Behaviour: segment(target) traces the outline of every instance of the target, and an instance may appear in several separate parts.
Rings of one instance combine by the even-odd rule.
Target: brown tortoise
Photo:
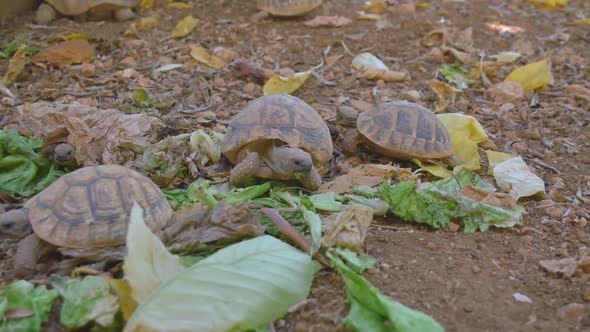
[[[231,171],[230,184],[239,186],[252,177],[282,180],[299,180],[308,190],[317,190],[322,182],[320,174],[324,173],[323,165],[331,159],[333,147],[329,130],[326,124],[319,114],[308,104],[296,97],[285,94],[263,96],[251,102],[230,121],[222,145],[222,152],[229,161],[236,165]]]
[[[321,0],[257,0],[257,5],[259,9],[270,14],[274,16],[284,17],[301,16],[306,14],[312,11],[321,5],[323,1]]]
[[[378,103],[373,109],[363,112],[359,115],[349,107],[341,107],[338,112],[338,120],[344,126],[351,123],[355,125],[356,134],[348,130],[343,136],[343,149],[345,153],[350,154],[355,153],[359,143],[364,144],[372,150],[380,154],[393,159],[408,160],[416,159],[421,161],[434,162],[438,159],[443,159],[452,165],[461,163],[458,157],[454,155],[453,146],[447,129],[436,115],[430,110],[418,104],[406,101],[394,101],[386,103]]]
[[[54,20],[60,14],[66,16],[96,20],[114,17],[117,21],[126,21],[134,18],[135,14],[131,9],[139,3],[139,0],[46,0],[37,8],[35,21],[40,24],[47,24]]]
[[[19,244],[15,258],[16,270],[33,270],[42,244],[50,244],[56,247],[86,249],[121,245],[125,243],[129,216],[132,207],[135,201],[143,209],[145,223],[154,233],[163,228],[172,216],[173,210],[161,191],[150,179],[135,171],[117,164],[85,167],[64,175],[27,202],[22,209],[9,211],[0,216],[0,230],[3,236],[21,237],[31,230],[26,226],[31,225],[34,233],[24,238]]]

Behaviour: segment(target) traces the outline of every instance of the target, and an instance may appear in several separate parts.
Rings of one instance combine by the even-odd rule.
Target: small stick
[[[557,174],[560,174],[559,170],[556,168],[536,158],[531,158],[533,159],[526,158],[533,163],[551,170]]]
[[[271,221],[277,228],[279,232],[291,240],[305,252],[309,252],[311,246],[306,238],[300,233],[296,230],[274,209],[270,208],[262,208],[261,210]],[[331,266],[328,261],[326,257],[320,252],[316,252],[314,256],[319,262],[328,267]]]

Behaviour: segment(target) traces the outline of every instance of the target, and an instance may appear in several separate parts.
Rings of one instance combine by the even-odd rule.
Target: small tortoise
[[[323,0],[257,0],[258,9],[268,13],[274,16],[285,17],[301,16],[306,14],[312,11],[318,7],[322,4]]]
[[[47,24],[54,20],[59,15],[96,20],[109,19],[114,16],[116,20],[121,21],[129,20],[135,18],[135,13],[130,9],[138,4],[139,0],[45,0],[46,3],[41,4],[37,10],[35,19],[38,24]]]
[[[351,123],[351,119],[356,118],[356,134],[346,130],[343,139],[343,152],[350,154],[358,147],[358,143],[364,144],[373,151],[390,158],[404,160],[410,160],[415,159],[428,162],[434,162],[438,159],[443,159],[452,165],[458,165],[461,161],[454,154],[453,148],[448,131],[438,117],[430,110],[418,104],[406,101],[395,101],[386,103],[379,103],[372,109],[358,114],[352,109],[348,107],[341,107],[338,111],[338,119],[344,126]]]
[[[232,185],[239,186],[254,176],[254,177],[282,180],[299,180],[305,188],[313,191],[318,189],[322,182],[320,174],[325,173],[324,164],[332,158],[333,146],[329,130],[326,124],[319,114],[308,104],[299,98],[285,94],[263,96],[253,101],[231,120],[222,143],[222,152],[230,162],[237,165],[231,170],[230,181]]]
[[[149,179],[136,171],[117,165],[101,165],[81,168],[61,177],[41,192],[27,201],[22,209],[12,210],[0,216],[0,231],[3,236],[22,237],[31,225],[34,233],[26,237],[19,243],[15,259],[16,270],[30,270],[34,268],[41,244],[50,244],[57,247],[87,249],[123,245],[126,239],[128,220],[132,206],[136,202],[144,211],[144,222],[154,232],[161,230],[172,216],[173,210],[160,189]]]

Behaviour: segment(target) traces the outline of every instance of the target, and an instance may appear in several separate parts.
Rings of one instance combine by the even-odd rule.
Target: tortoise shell
[[[222,151],[228,160],[234,164],[239,163],[238,156],[240,149],[250,143],[262,140],[280,140],[293,147],[302,149],[310,154],[316,167],[321,170],[323,165],[332,158],[333,146],[329,130],[326,124],[319,114],[308,104],[299,98],[286,94],[278,94],[264,96],[256,99],[251,102],[239,113],[233,118],[227,128],[222,144]]]
[[[128,220],[134,201],[144,210],[144,222],[154,232],[163,228],[174,212],[160,189],[149,179],[136,171],[117,165],[102,165],[81,168],[61,177],[25,204],[33,230],[42,239],[59,247],[82,248],[123,244],[126,239]]]
[[[368,111],[361,113],[357,119],[357,128],[367,144],[377,152],[391,158],[406,160],[416,159],[423,160],[450,157],[453,153],[453,148],[448,131],[438,117],[430,110],[418,104],[405,101],[395,101],[387,103]]]
[[[300,16],[310,12],[322,4],[322,0],[258,0],[257,3],[258,9],[269,13],[275,16],[282,16],[286,17],[293,16]]]
[[[59,12],[64,15],[70,16],[74,16],[79,15],[85,13],[91,9],[103,5],[108,5],[114,7],[133,7],[138,4],[139,0],[44,0],[48,3],[53,7]]]

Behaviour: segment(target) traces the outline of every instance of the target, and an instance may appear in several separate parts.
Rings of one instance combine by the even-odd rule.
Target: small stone
[[[506,104],[502,104],[499,108],[500,111],[506,113],[512,111],[514,108],[515,110],[515,105],[511,103],[504,103]]]
[[[256,87],[254,83],[249,83],[245,84],[242,90],[245,94],[251,94],[255,92]]]
[[[412,91],[406,91],[402,92],[402,97],[407,100],[411,102],[417,102],[421,100],[422,98],[420,92],[419,92],[415,90],[410,90]]]
[[[88,77],[92,76],[95,74],[96,68],[94,64],[88,63],[83,63],[81,67],[81,72],[83,76]]]
[[[563,320],[572,321],[580,321],[583,317],[587,315],[586,310],[586,306],[583,304],[575,303],[571,303],[557,309],[557,316]]]
[[[529,235],[524,235],[526,236],[521,236],[519,239],[520,242],[524,244],[531,244],[533,240],[533,237]]]
[[[474,265],[473,267],[472,265],[472,272],[475,273],[479,273],[481,270],[478,266]]]
[[[386,263],[382,263],[381,266],[383,269],[390,269],[391,267],[391,265]]]
[[[437,249],[437,246],[432,242],[427,242],[425,246],[429,249],[433,250]]]
[[[382,79],[378,80],[377,79],[376,86],[381,89],[385,88],[385,84],[384,80],[380,80]]]
[[[214,83],[215,86],[219,88],[225,87],[226,84],[224,79],[219,77],[217,78],[215,78]]]
[[[452,222],[449,222],[447,226],[448,230],[452,232],[457,232],[459,230],[460,226],[460,225],[457,224]]]
[[[582,296],[585,301],[590,301],[590,287],[588,288],[586,288],[583,293]]]

